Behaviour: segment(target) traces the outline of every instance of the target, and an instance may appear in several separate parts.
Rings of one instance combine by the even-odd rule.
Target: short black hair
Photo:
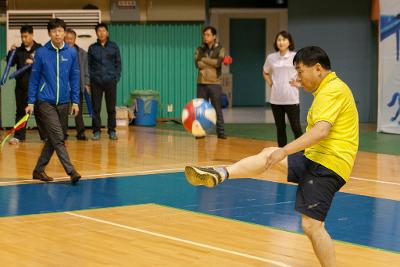
[[[315,46],[309,46],[301,49],[297,52],[293,60],[293,64],[297,64],[301,63],[309,67],[313,66],[318,63],[324,68],[324,69],[329,70],[331,69],[331,65],[330,60],[327,54],[322,48]]]
[[[71,28],[67,28],[66,31],[66,33],[71,33],[75,35],[75,38],[77,36],[76,32]]]
[[[33,27],[30,25],[23,25],[24,26],[21,26],[20,31],[21,35],[23,33],[28,33],[33,34]]]
[[[210,30],[213,35],[215,36],[217,33],[217,31],[215,27],[211,26],[209,26],[205,27],[202,31],[203,35],[207,30]]]
[[[64,21],[64,20],[57,18],[49,20],[48,24],[47,25],[48,32],[49,32],[53,29],[55,29],[61,27],[65,30],[66,30],[66,26],[67,27],[65,22]]]
[[[284,37],[284,38],[289,40],[289,50],[292,51],[296,48],[295,47],[293,39],[291,35],[291,34],[286,31],[282,31],[278,33],[275,38],[274,44],[273,44],[275,51],[279,51],[279,49],[277,45],[277,41],[279,37],[280,36]]]
[[[95,29],[96,33],[99,28],[105,28],[108,32],[108,28],[107,24],[103,23],[98,23],[95,27]]]

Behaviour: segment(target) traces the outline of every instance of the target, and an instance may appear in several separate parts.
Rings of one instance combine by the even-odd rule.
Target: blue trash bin
[[[157,113],[158,102],[155,100],[149,100],[150,102],[150,112],[146,113],[145,110],[145,102],[142,98],[138,98],[137,97],[136,102],[137,111],[135,115],[136,117],[134,123],[135,125],[146,126],[154,126],[156,125]]]
[[[156,126],[158,108],[159,92],[151,90],[135,90],[131,95],[132,100],[136,102],[136,108],[134,124],[141,126]]]

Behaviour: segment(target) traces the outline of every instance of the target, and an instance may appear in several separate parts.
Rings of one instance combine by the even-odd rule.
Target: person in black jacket
[[[12,51],[16,48],[16,53],[13,59],[12,66],[16,65],[17,70],[23,67],[28,64],[32,64],[36,50],[41,47],[41,44],[36,43],[33,38],[33,27],[29,25],[24,25],[20,28],[21,40],[21,46],[17,47],[16,44],[12,45],[10,50],[7,56],[7,62],[9,59]],[[16,115],[15,122],[18,122],[25,114],[25,107],[27,106],[28,90],[29,80],[31,73],[31,69],[27,69],[26,71],[19,75],[15,77],[16,81],[15,91],[16,105]],[[10,139],[9,144],[14,145],[19,143],[25,141],[26,137],[26,127],[25,127],[15,132],[14,137]],[[43,141],[45,139],[43,131],[39,121],[37,117],[35,117],[39,131],[40,137]]]
[[[121,61],[120,52],[117,44],[109,40],[108,26],[103,23],[99,23],[95,28],[98,39],[97,42],[91,45],[88,50],[88,57],[89,73],[91,86],[93,113],[92,125],[93,127],[93,135],[92,140],[99,140],[100,136],[101,120],[100,115],[103,92],[105,96],[108,117],[108,123],[107,123],[109,138],[112,140],[117,140],[116,129],[116,86],[121,74]]]

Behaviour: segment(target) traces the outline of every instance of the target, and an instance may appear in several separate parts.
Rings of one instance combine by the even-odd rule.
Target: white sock
[[[215,167],[215,170],[221,175],[222,181],[223,181],[229,177],[229,174],[226,168],[224,167]]]

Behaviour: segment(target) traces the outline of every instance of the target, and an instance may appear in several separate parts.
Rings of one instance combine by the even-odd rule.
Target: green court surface
[[[400,155],[400,135],[379,133],[369,127],[361,127],[360,132],[360,145],[359,150],[369,152],[385,154]],[[226,135],[228,136],[262,140],[276,141],[276,132],[275,125],[271,123],[234,123],[232,124],[225,124]],[[165,122],[157,124],[157,128],[162,129],[169,130],[184,131],[183,126],[173,122]],[[288,140],[293,140],[293,136],[289,125],[287,126]]]

